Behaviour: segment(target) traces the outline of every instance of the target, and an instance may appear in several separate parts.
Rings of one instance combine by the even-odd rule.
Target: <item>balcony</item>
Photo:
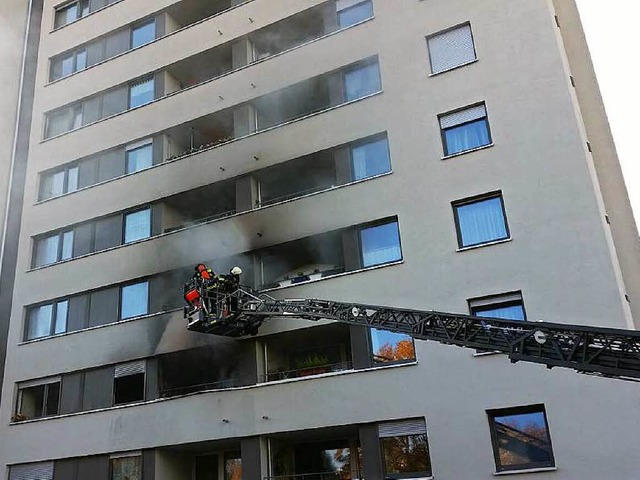
[[[357,480],[362,479],[362,452],[359,442],[358,427],[349,426],[328,428],[311,432],[296,432],[285,434],[275,435],[269,438],[271,457],[271,475],[264,480]]]
[[[236,440],[226,440],[222,441],[214,441],[193,443],[155,449],[155,478],[176,479],[211,480],[223,479],[228,480],[241,480],[242,474],[241,441]]]
[[[348,325],[332,324],[279,334],[272,338],[267,339],[265,345],[267,362],[265,379],[267,382],[290,379],[341,371],[353,369],[350,332]]]

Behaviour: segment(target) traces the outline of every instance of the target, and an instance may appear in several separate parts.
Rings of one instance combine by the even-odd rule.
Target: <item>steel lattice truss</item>
[[[239,298],[239,313],[230,319],[216,319],[207,326],[202,322],[191,322],[188,329],[208,333],[231,336],[255,334],[265,319],[277,317],[294,317],[311,320],[330,320],[406,334],[420,340],[432,340],[445,344],[507,354],[512,362],[523,361],[544,364],[550,368],[558,366],[584,372],[631,379],[640,379],[640,331],[627,330],[542,322],[530,322],[476,317],[449,313],[306,299],[298,300],[277,300],[269,296],[246,289],[235,293]]]

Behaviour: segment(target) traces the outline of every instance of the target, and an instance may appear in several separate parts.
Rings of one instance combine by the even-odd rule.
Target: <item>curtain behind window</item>
[[[474,245],[494,240],[507,238],[507,234],[501,199],[498,197],[456,207],[457,211],[462,246]]]

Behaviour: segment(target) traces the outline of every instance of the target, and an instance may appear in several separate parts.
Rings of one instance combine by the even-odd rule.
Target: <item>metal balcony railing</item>
[[[349,361],[338,363],[306,367],[292,370],[270,372],[265,375],[262,375],[262,381],[267,382],[290,379],[323,374],[326,373],[344,371],[353,369],[353,363]]]
[[[355,474],[355,476],[348,472],[339,472],[333,472],[305,473],[306,474],[291,474],[280,476],[276,476],[264,477],[264,480],[365,480],[360,476]]]

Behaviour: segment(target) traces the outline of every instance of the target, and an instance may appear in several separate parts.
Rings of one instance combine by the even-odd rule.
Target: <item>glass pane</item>
[[[58,196],[64,194],[64,171],[47,175],[43,179],[42,190],[41,195],[41,199],[45,199]]]
[[[65,260],[69,259],[73,257],[73,253],[74,231],[68,231],[63,233],[62,238],[62,245],[61,260]]]
[[[41,418],[43,411],[45,392],[45,385],[39,385],[34,387],[25,388],[20,391],[20,412],[25,418],[23,419]]]
[[[49,336],[51,331],[51,326],[53,307],[50,303],[49,305],[45,305],[32,309],[29,316],[29,323],[27,335],[27,340]]]
[[[127,243],[150,237],[151,235],[151,210],[148,209],[143,210],[125,215],[125,235],[124,242]]]
[[[80,10],[81,8],[80,16],[83,17],[89,14],[90,8],[90,4],[89,0],[81,0],[80,3]]]
[[[354,179],[357,180],[385,173],[391,171],[388,144],[386,139],[382,139],[352,148],[352,158],[354,174]]]
[[[381,90],[381,82],[377,63],[370,65],[359,67],[345,73],[345,80],[346,100],[351,101],[379,91]]]
[[[78,17],[78,6],[76,2],[66,7],[57,10],[56,13],[55,24],[55,28],[57,28],[67,24],[77,19]]]
[[[422,477],[426,477],[431,476],[431,468],[426,434],[412,435],[382,438],[382,443],[385,471],[387,475],[412,473]]]
[[[67,300],[56,303],[56,314],[55,319],[54,334],[58,334],[66,332],[67,319],[68,315],[68,301]]]
[[[126,286],[122,288],[121,319],[124,319],[147,314],[148,312],[148,282],[145,281],[140,283]]]
[[[144,105],[154,100],[155,96],[154,87],[155,80],[152,79],[130,86],[130,91],[129,108],[133,108]]]
[[[74,70],[73,66],[74,62],[74,60],[73,55],[71,55],[67,57],[62,59],[61,64],[61,76],[63,77],[71,74]]]
[[[338,12],[338,22],[340,29],[357,23],[373,16],[373,6],[371,1],[366,1],[364,2]]]
[[[523,305],[502,306],[494,306],[478,307],[473,309],[472,314],[479,317],[504,319],[511,320],[525,320]]]
[[[79,71],[84,70],[87,66],[87,54],[86,50],[81,50],[76,53],[76,66],[75,71]]]
[[[516,467],[522,468],[532,464],[549,464],[553,462],[551,454],[551,446],[543,411],[530,413],[493,417],[493,424],[497,442],[499,462],[499,469],[512,468]]]
[[[53,136],[59,135],[70,130],[70,119],[71,111],[68,109],[63,109],[63,110],[49,114],[47,117],[47,128],[46,137],[49,138]]]
[[[131,173],[151,167],[153,163],[153,150],[152,143],[132,150],[127,151],[127,173]]]
[[[67,174],[68,172],[67,187],[67,193],[75,191],[78,189],[78,178],[79,170],[77,166],[75,166],[68,169]]]
[[[503,239],[507,238],[506,224],[502,207],[502,201],[500,197],[493,198],[459,206],[456,207],[461,241],[461,247],[479,244],[491,241]]]
[[[450,155],[490,144],[490,138],[488,128],[487,119],[485,118],[462,125],[450,128],[444,131],[446,155]]]
[[[36,267],[54,263],[58,260],[59,235],[56,234],[37,241],[36,250],[36,256],[35,265]]]
[[[239,452],[235,454],[225,454],[225,480],[242,480],[242,460]]]
[[[371,346],[373,359],[375,363],[382,363],[415,360],[415,351],[413,339],[408,335],[375,329],[371,328]]]
[[[141,456],[131,456],[133,457],[115,458],[111,458],[111,480],[142,480],[141,471],[142,473],[142,465]]]
[[[360,233],[361,237],[361,244],[363,260],[363,266],[366,267],[402,260],[402,255],[397,221],[388,224],[362,229]]]
[[[58,410],[60,391],[60,383],[58,382],[46,384],[46,396],[45,415],[54,415],[58,414]]]
[[[134,28],[132,32],[132,43],[131,48],[135,48],[150,42],[155,39],[155,20],[152,21]]]
[[[82,105],[78,105],[73,108],[73,122],[72,129],[76,129],[81,127],[82,125],[83,112]]]

